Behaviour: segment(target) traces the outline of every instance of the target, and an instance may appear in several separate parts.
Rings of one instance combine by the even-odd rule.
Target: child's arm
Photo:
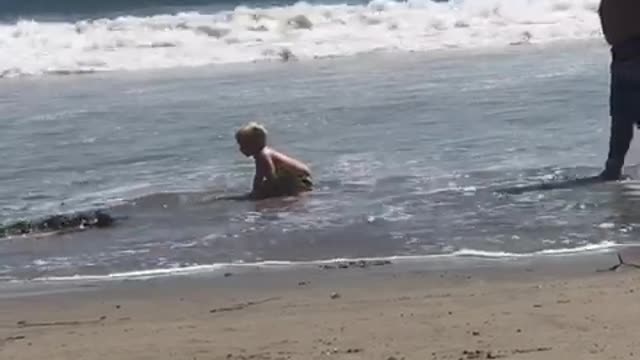
[[[262,195],[264,188],[264,184],[273,181],[275,178],[275,167],[272,160],[270,156],[264,152],[262,152],[255,157],[256,172],[254,178],[252,191],[250,196],[254,198]]]

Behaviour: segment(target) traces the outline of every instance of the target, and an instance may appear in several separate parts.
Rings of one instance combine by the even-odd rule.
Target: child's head
[[[262,125],[252,122],[237,131],[235,136],[241,152],[246,156],[252,156],[259,153],[266,146],[267,140],[267,130]]]

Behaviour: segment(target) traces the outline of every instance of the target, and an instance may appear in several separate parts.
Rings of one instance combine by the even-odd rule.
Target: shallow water
[[[501,189],[559,179],[593,175],[599,171],[605,156],[608,131],[607,104],[607,50],[599,43],[585,42],[488,52],[450,51],[434,54],[377,54],[330,60],[276,64],[260,64],[79,76],[6,79],[0,85],[0,106],[6,118],[0,124],[3,165],[0,169],[0,223],[101,207],[122,218],[116,227],[58,235],[0,238],[0,279],[110,274],[235,262],[287,261],[442,254],[493,256],[586,249],[636,241],[638,217],[634,213],[639,196],[630,184],[604,184],[510,195],[496,193]],[[258,118],[269,128],[271,145],[311,164],[317,190],[298,199],[273,199],[257,203],[215,199],[220,196],[241,194],[249,190],[253,163],[238,152],[232,136],[237,126]]]

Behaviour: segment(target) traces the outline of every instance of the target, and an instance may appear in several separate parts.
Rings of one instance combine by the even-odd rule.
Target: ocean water
[[[603,164],[608,138],[608,51],[600,36],[595,1],[547,0],[532,1],[466,0],[449,3],[376,1],[364,4],[294,4],[239,6],[232,4],[158,2],[146,7],[123,6],[75,13],[54,8],[40,13],[20,3],[4,14],[20,14],[0,25],[0,48],[5,56],[0,59],[0,154],[0,224],[102,208],[120,219],[113,227],[58,234],[34,234],[0,238],[0,281],[147,274],[215,268],[220,264],[291,263],[337,259],[448,256],[522,256],[578,252],[636,243],[640,192],[631,184],[603,184],[509,195],[501,189],[597,174]],[[232,135],[236,128],[255,119],[269,128],[271,145],[309,163],[314,173],[315,191],[299,198],[272,199],[258,202],[223,200],[222,196],[243,194],[250,189],[253,162],[239,154]],[[109,17],[117,11],[132,14]]]
[[[158,1],[138,10],[131,9],[134,1],[103,2],[90,1],[52,2],[40,6],[49,11],[40,16],[32,14],[38,2],[30,1],[9,1],[2,17],[10,19],[0,24],[0,53],[12,55],[0,57],[0,78],[29,75],[81,73],[120,70],[141,70],[297,59],[302,60],[344,56],[375,52],[421,52],[452,48],[475,49],[499,48],[513,44],[544,44],[555,41],[594,39],[601,36],[596,12],[599,0],[459,0],[448,2],[434,2],[427,0],[412,0],[404,2],[376,0],[366,3],[298,3],[275,6],[270,3],[237,4],[213,2],[195,6],[205,0],[188,2],[181,8],[176,1]],[[106,11],[85,14],[94,7]],[[75,15],[76,8],[84,11]]]

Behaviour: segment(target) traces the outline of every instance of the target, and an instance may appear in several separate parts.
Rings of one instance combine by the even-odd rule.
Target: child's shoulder
[[[267,161],[272,160],[273,156],[273,150],[267,147],[264,147],[264,148],[254,155],[255,160],[258,161]]]
[[[265,147],[266,155],[267,156],[268,156],[275,159],[290,159],[291,157],[283,152],[270,147],[266,148]]]

